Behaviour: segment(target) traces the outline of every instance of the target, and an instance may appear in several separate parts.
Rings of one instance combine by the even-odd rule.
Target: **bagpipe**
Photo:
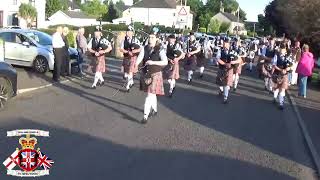
[[[280,63],[276,64],[278,65],[276,66],[282,70],[286,70],[291,67],[293,66],[293,64],[289,56],[285,56],[280,62]],[[289,74],[287,73],[290,71],[286,71],[286,73],[284,73],[280,71],[276,71],[272,76],[272,80],[274,83],[281,84],[283,83],[284,79],[285,76]],[[279,62],[279,59],[278,60]]]
[[[147,45],[148,37],[149,39],[149,34],[146,32],[142,30],[139,30],[139,29],[135,31],[135,37],[140,41],[142,46],[143,46]]]

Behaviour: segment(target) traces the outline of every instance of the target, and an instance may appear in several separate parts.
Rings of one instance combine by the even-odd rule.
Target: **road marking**
[[[303,120],[301,116],[300,112],[297,106],[297,104],[294,99],[290,91],[288,90],[287,92],[292,105],[293,105],[294,112],[295,112],[298,119],[298,121],[299,125],[302,130],[304,137],[307,143],[309,149],[311,153],[311,155],[316,167],[317,175],[320,175],[320,158],[319,154],[318,154],[316,149],[308,132],[306,125]]]
[[[37,90],[42,89],[53,86],[54,84],[58,84],[56,81],[55,83],[51,83],[46,85],[41,86],[32,88],[20,89],[17,91],[17,95],[23,94],[29,92],[31,92]],[[61,83],[63,84],[69,82],[70,80],[74,80],[76,78],[71,78],[69,81],[69,79],[61,81],[60,80],[60,85]]]

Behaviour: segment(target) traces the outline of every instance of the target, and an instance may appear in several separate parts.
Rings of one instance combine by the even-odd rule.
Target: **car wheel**
[[[3,109],[7,103],[10,98],[12,97],[13,93],[13,91],[10,81],[9,81],[6,79],[2,77],[0,77],[0,109]]]
[[[47,59],[41,56],[38,56],[34,61],[34,68],[36,72],[43,73],[47,72],[48,68],[48,64]]]

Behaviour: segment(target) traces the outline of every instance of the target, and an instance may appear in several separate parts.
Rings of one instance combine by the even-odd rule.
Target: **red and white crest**
[[[32,149],[24,149],[20,151],[18,157],[19,155],[18,163],[19,167],[23,170],[28,172],[33,171],[38,167],[38,157],[39,155],[37,151]]]

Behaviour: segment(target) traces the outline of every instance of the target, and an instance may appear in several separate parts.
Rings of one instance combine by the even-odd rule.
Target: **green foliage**
[[[37,15],[37,11],[35,7],[34,7],[30,4],[28,4],[22,3],[19,8],[19,16],[27,21],[28,25],[29,28],[30,24],[31,23],[36,19]]]
[[[49,26],[49,29],[54,29],[55,30],[58,26],[67,27],[70,29],[68,30],[74,30],[75,31],[79,29],[80,28],[75,26],[63,24],[60,24],[58,25]]]
[[[135,4],[140,1],[142,0],[133,0],[133,4]]]
[[[112,20],[117,18],[119,17],[118,12],[116,9],[114,4],[113,1],[110,1],[108,5],[108,12],[102,16],[102,20],[105,21],[112,22]]]
[[[103,17],[104,14],[107,14],[108,8],[106,4],[101,4],[100,0],[91,0],[93,1],[88,1],[84,4],[82,5],[81,10],[87,14],[87,15],[98,19],[99,18]]]
[[[124,2],[122,1],[124,0],[120,0],[115,3],[115,7],[118,12],[118,16],[121,17],[122,16],[122,12],[124,11],[126,7]]]
[[[211,19],[211,20],[208,26],[208,32],[211,33],[218,33],[220,32],[220,28],[221,24],[217,19]]]
[[[68,3],[67,5],[67,0],[46,0],[46,5],[45,10],[46,16],[47,18],[51,16],[55,13],[60,10],[67,10],[68,6],[67,8]]]
[[[201,33],[206,33],[206,28],[202,27],[200,27],[198,31]]]
[[[227,32],[229,29],[231,24],[230,23],[222,22],[220,26],[220,32],[224,33],[228,33]]]
[[[247,34],[249,37],[256,37],[257,35],[257,33],[256,32],[248,31]]]
[[[75,46],[75,37],[72,31],[70,31],[67,35],[67,41],[68,39],[69,46],[75,48],[76,44]]]

